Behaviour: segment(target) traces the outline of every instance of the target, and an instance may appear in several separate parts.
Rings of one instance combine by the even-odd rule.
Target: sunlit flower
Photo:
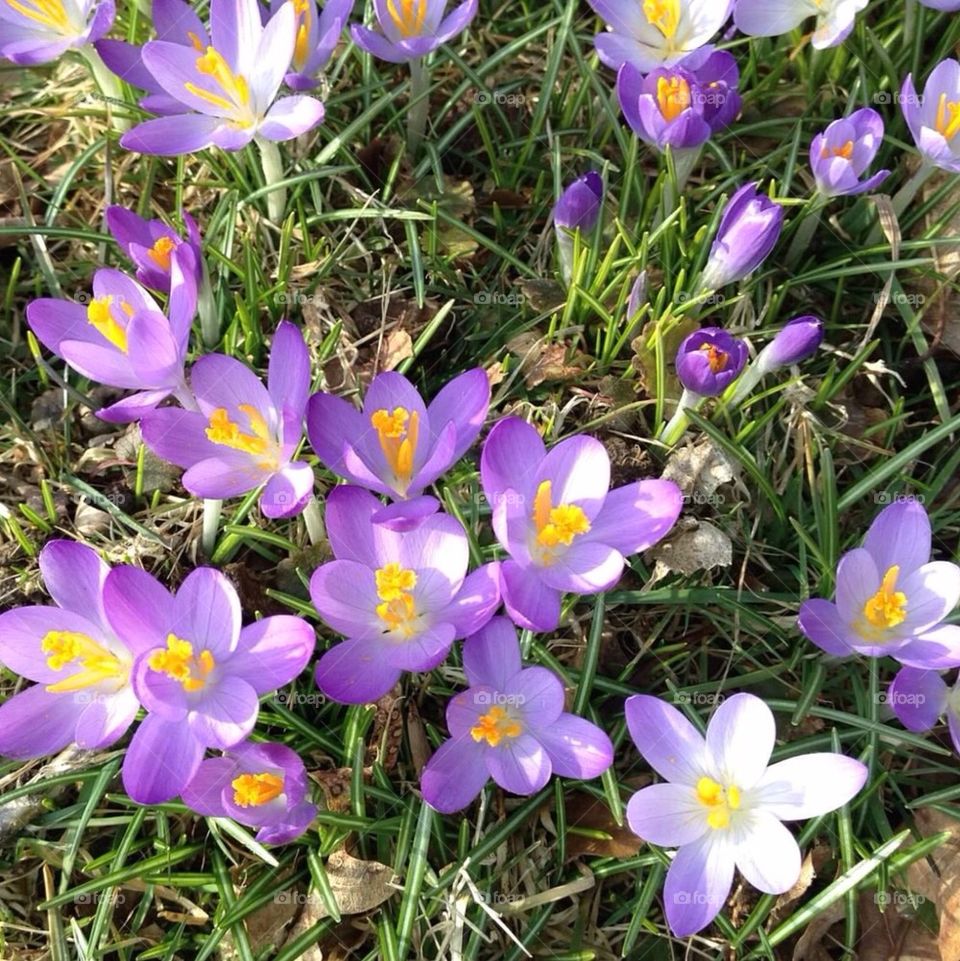
[[[806,820],[826,814],[849,802],[862,789],[869,771],[856,759],[833,753],[805,754],[769,765],[776,734],[773,714],[763,701],[751,694],[737,694],[722,702],[711,719],[704,738],[679,710],[654,697],[636,694],[626,701],[627,724],[632,738],[642,756],[665,781],[639,790],[628,803],[627,818],[632,831],[649,843],[679,849],[668,870],[663,893],[667,922],[676,937],[686,937],[701,930],[717,915],[729,896],[735,867],[751,885],[766,893],[781,894],[795,885],[801,874],[801,853],[793,836],[781,822]]]
[[[478,795],[489,778],[513,794],[530,795],[541,789],[553,774],[586,780],[601,775],[613,761],[613,747],[608,737],[599,727],[578,716],[564,711],[564,687],[557,675],[542,667],[523,666],[516,630],[507,618],[497,617],[463,643],[463,662],[469,688],[449,700],[446,717],[451,739],[441,744],[421,773],[421,788],[426,801],[437,810],[447,814],[462,809]]]
[[[327,0],[319,14],[316,0],[293,0],[296,17],[296,41],[290,71],[286,74],[285,81],[292,89],[300,91],[311,89],[319,84],[319,76],[329,62],[353,8],[354,0]],[[275,14],[287,0],[271,0],[271,12]]]
[[[444,17],[447,0],[376,0],[374,7],[378,24],[382,32],[378,33],[360,24],[351,25],[351,38],[360,47],[381,60],[400,63],[419,59],[463,32],[477,14],[479,0],[467,0]]]
[[[676,357],[676,373],[684,389],[700,397],[719,396],[742,373],[750,353],[745,342],[732,336],[720,328],[703,328],[688,335],[681,344]]]
[[[885,508],[872,523],[861,547],[847,552],[840,560],[836,575],[836,600],[810,599],[800,607],[799,626],[807,638],[830,655],[841,656],[857,653],[872,657],[891,656],[906,666],[931,669],[960,666],[960,626],[942,623],[960,599],[960,567],[947,561],[931,561],[931,525],[922,504],[912,499],[898,501]]]
[[[918,149],[926,162],[952,172],[960,172],[960,81],[960,63],[953,59],[946,59],[938,64],[931,73],[921,96],[915,89],[912,74],[908,75],[903,85],[900,99],[903,113]]]
[[[869,108],[862,108],[846,118],[835,121],[813,139],[810,152],[811,167],[816,178],[819,192],[826,197],[860,194],[875,188],[889,176],[889,170],[882,170],[867,179],[861,179],[873,162],[882,143],[884,134],[883,120],[877,112]]]
[[[816,27],[811,39],[812,46],[818,50],[835,46],[844,41],[852,31],[857,13],[866,7],[870,0],[776,0],[737,0],[734,12],[734,21],[739,31],[752,36],[778,36],[790,32],[809,18],[816,17]]]
[[[115,14],[115,0],[0,0],[0,57],[21,65],[34,65],[52,61],[69,49],[82,47],[99,39],[111,28]]]
[[[754,364],[761,377],[775,370],[797,364],[813,355],[822,343],[824,332],[823,321],[817,317],[809,315],[795,318],[788,322],[759,354]]]

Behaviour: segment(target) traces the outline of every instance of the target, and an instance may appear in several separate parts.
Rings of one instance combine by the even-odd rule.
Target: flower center
[[[536,541],[539,546],[546,549],[541,556],[545,564],[553,562],[553,549],[559,546],[569,546],[577,536],[587,533],[591,528],[590,522],[582,509],[578,505],[562,504],[552,506],[552,482],[546,479],[538,487],[534,502],[533,521],[536,531]]]
[[[128,318],[133,316],[134,308],[122,298],[107,295],[103,297],[92,299],[87,308],[87,320],[103,337],[124,354],[128,353],[128,348],[126,330],[115,318],[111,310],[116,303]]]
[[[821,158],[826,159],[830,157],[841,157],[847,160],[851,160],[854,149],[854,142],[850,140],[838,147],[834,146],[824,145],[821,152]]]
[[[211,46],[207,46],[206,51],[194,62],[197,72],[212,79],[222,92],[222,96],[191,82],[184,84],[187,91],[212,105],[229,113],[244,112],[245,116],[251,100],[247,80],[241,74],[234,74],[221,53]],[[244,122],[248,122],[246,116]]]
[[[265,458],[258,464],[265,469],[276,469],[278,459],[275,442],[271,437],[267,422],[258,409],[251,405],[242,404],[237,407],[248,419],[250,433],[244,433],[236,422],[231,420],[225,408],[216,408],[209,417],[209,426],[205,431],[208,438],[215,444],[244,452],[256,457]]]
[[[415,571],[402,568],[400,564],[392,562],[375,571],[377,593],[381,603],[376,606],[376,613],[391,631],[397,631],[409,638],[415,631],[416,609],[415,600],[411,592],[417,584],[417,576]]]
[[[731,812],[739,809],[741,805],[741,795],[739,790],[735,785],[730,785],[725,788],[719,783],[711,778],[704,776],[699,779],[696,786],[696,798],[707,810],[707,820],[710,827],[714,829],[721,829],[729,826],[731,818]]]
[[[47,657],[47,666],[54,671],[61,671],[68,665],[77,663],[80,669],[63,680],[46,686],[46,690],[52,693],[65,693],[74,692],[108,680],[126,679],[127,670],[116,656],[88,635],[79,632],[65,631],[50,631],[41,639],[41,650]]]
[[[659,77],[657,84],[657,100],[662,115],[668,121],[672,121],[690,107],[692,99],[689,83],[682,77],[674,75],[670,77]]]
[[[284,777],[267,772],[255,774],[246,773],[234,779],[231,783],[234,792],[233,801],[239,807],[261,806],[273,800],[283,793],[284,787]]]
[[[169,272],[171,267],[171,255],[177,245],[175,240],[168,236],[161,236],[148,251],[148,255],[157,267],[165,272]]]
[[[302,69],[305,65],[310,52],[308,47],[309,33],[311,22],[311,6],[315,0],[293,0],[298,25],[297,29],[294,56],[294,66],[298,69]]]
[[[899,565],[893,565],[886,571],[879,590],[864,603],[863,617],[870,626],[879,630],[890,629],[902,623],[906,619],[907,598],[904,593],[895,589],[899,573]]]
[[[75,29],[63,5],[62,0],[5,0],[8,6],[25,17],[45,27],[49,27],[62,34],[70,33]]]
[[[680,0],[643,0],[642,6],[643,12],[650,24],[658,29],[666,39],[671,40],[675,37],[678,28],[680,17]]]
[[[716,374],[724,371],[728,368],[730,355],[713,344],[706,343],[700,346],[699,350],[706,352],[708,364],[712,373]]]
[[[960,102],[948,101],[946,93],[942,93],[939,99],[935,126],[937,131],[948,141],[952,140],[960,130]]]
[[[386,4],[388,13],[394,25],[403,37],[409,37],[421,34],[424,23],[427,6],[426,0],[387,0]]]
[[[471,736],[475,742],[485,741],[489,746],[496,747],[503,738],[516,738],[524,731],[521,723],[513,717],[502,706],[494,706],[485,714],[478,718],[477,724],[470,729]]]
[[[166,639],[167,649],[155,649],[150,655],[148,661],[149,667],[156,672],[161,673],[180,683],[186,692],[195,692],[204,688],[216,664],[212,652],[205,649],[195,656],[193,647],[191,643],[170,633]]]
[[[405,490],[412,478],[414,461],[419,432],[419,414],[415,411],[409,411],[402,407],[397,407],[391,412],[385,409],[379,409],[370,416],[371,424],[377,432],[381,448],[385,458],[399,485]]]

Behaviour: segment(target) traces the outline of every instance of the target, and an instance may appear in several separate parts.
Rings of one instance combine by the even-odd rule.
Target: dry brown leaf
[[[858,918],[861,932],[857,947],[858,961],[957,961],[957,954],[941,954],[938,946],[936,933],[924,925],[911,906],[890,895],[879,895],[874,892],[862,892],[858,900]]]
[[[632,341],[631,345],[634,353],[633,366],[638,371],[641,388],[650,398],[658,394],[656,345],[651,346],[651,340],[657,334],[658,321],[651,321],[643,327],[640,335]],[[665,368],[664,396],[671,398],[680,398],[683,389],[676,377],[673,365],[673,361],[684,338],[700,326],[695,318],[687,318],[682,321],[662,339],[662,352]]]
[[[732,543],[729,537],[717,527],[707,521],[688,519],[684,524],[686,529],[657,546],[652,552],[656,565],[652,580],[657,581],[672,572],[688,575],[717,567],[724,568],[731,566],[733,558]]]
[[[557,382],[567,382],[579,378],[583,373],[585,359],[582,354],[574,353],[568,360],[569,346],[563,343],[545,343],[543,336],[536,329],[519,334],[507,343],[507,349],[518,357],[527,387],[532,388],[546,381]]]
[[[926,898],[935,904],[939,917],[939,947],[944,961],[958,961],[960,957],[960,809],[956,809],[955,817],[946,811],[930,808],[920,808],[914,812],[915,825],[923,837],[931,837],[943,832],[949,832],[949,837],[927,859],[914,863],[907,869],[906,878],[910,893],[915,897]]]
[[[397,892],[392,868],[379,862],[359,860],[341,849],[332,853],[326,862],[326,872],[338,907],[342,915],[364,914],[378,907]],[[317,917],[326,917],[325,910]]]
[[[566,856],[568,860],[587,855],[624,858],[636,855],[644,843],[625,825],[621,826],[616,824],[606,804],[590,795],[577,793],[566,799]],[[577,833],[573,829],[579,829],[598,833],[595,837]]]
[[[395,328],[387,334],[382,343],[378,360],[378,369],[385,371],[395,370],[403,361],[413,356],[413,341],[410,334],[406,330]]]

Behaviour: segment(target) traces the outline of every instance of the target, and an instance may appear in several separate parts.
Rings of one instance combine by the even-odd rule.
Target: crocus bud
[[[579,229],[583,232],[590,232],[596,225],[600,214],[604,191],[602,177],[595,171],[590,171],[568,186],[555,206],[553,213],[555,225],[559,228]]]
[[[691,334],[682,342],[676,358],[676,370],[678,378],[685,390],[701,397],[719,396],[742,372],[748,358],[748,349],[744,341],[732,336],[720,328],[704,328]]]
[[[884,122],[877,112],[868,107],[854,112],[847,118],[835,121],[813,139],[810,152],[810,162],[820,193],[827,197],[859,194],[875,188],[889,175],[889,170],[882,170],[866,180],[860,180],[875,158],[884,137]]]
[[[780,238],[784,216],[783,208],[758,192],[756,183],[750,183],[739,189],[728,202],[701,279],[702,290],[716,290],[728,284],[744,279],[759,267],[767,258]]]
[[[823,340],[823,321],[815,316],[801,316],[788,322],[759,355],[755,364],[761,377],[779,368],[790,366],[805,360],[816,352]]]

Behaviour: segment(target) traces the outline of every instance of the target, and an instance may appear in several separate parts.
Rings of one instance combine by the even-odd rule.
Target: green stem
[[[809,247],[812,239],[820,224],[825,203],[823,198],[817,193],[810,208],[806,213],[797,230],[787,254],[785,263],[789,267],[794,266]]]
[[[764,374],[758,363],[755,361],[749,365],[736,382],[733,388],[733,392],[723,404],[723,410],[736,410],[751,394],[763,378]]]
[[[429,94],[429,72],[424,57],[410,62],[411,76],[411,89],[407,120],[407,148],[411,160],[415,159],[425,134],[430,105]]]
[[[324,523],[318,500],[315,496],[311,496],[303,512],[303,517],[311,544],[315,546],[324,542],[326,536]]]
[[[220,319],[207,266],[205,261],[202,265],[202,277],[200,289],[198,293],[198,309],[201,327],[202,340],[206,349],[213,349],[218,343],[220,339]]]
[[[286,187],[276,187],[284,178],[283,162],[279,147],[276,142],[258,136],[256,142],[260,153],[262,169],[267,187],[272,188],[267,195],[267,208],[269,220],[278,225],[282,222],[286,207]]]
[[[662,194],[658,223],[661,223],[674,212],[685,189],[686,185],[702,154],[703,147],[673,150],[671,154],[675,178],[669,174],[669,167]]]
[[[114,129],[121,134],[127,131],[130,126],[129,119],[114,112],[116,107],[126,105],[124,95],[123,87],[118,77],[109,70],[94,47],[89,44],[78,48],[78,52],[87,65],[106,106]]]
[[[203,510],[201,544],[202,551],[206,557],[212,558],[215,550],[218,530],[222,509],[222,500],[207,499],[203,500]]]
[[[681,440],[689,424],[688,410],[696,410],[703,400],[701,396],[685,388],[672,418],[659,433],[657,439],[666,446],[673,447]]]

